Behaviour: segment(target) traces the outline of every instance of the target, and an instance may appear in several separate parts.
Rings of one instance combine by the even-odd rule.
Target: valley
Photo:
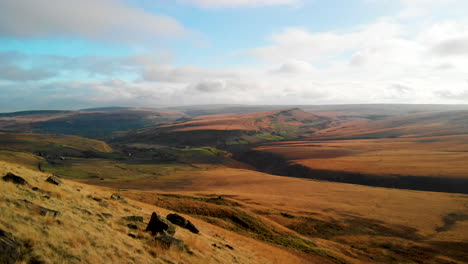
[[[11,171],[32,180],[56,174],[70,185],[89,190],[96,195],[106,196],[110,193],[117,193],[144,210],[136,213],[149,218],[151,211],[179,213],[189,217],[196,225],[202,227],[203,239],[182,232],[179,236],[196,255],[159,251],[160,258],[177,262],[182,258],[189,258],[191,263],[205,263],[209,252],[213,257],[209,263],[231,263],[233,257],[239,263],[284,263],[285,259],[292,263],[466,263],[468,259],[465,249],[468,245],[468,162],[468,137],[466,112],[459,110],[444,112],[420,110],[396,108],[373,114],[377,106],[357,106],[347,112],[322,107],[311,113],[311,107],[273,109],[241,107],[233,108],[240,113],[225,113],[226,109],[177,109],[180,118],[136,128],[120,127],[102,136],[103,141],[72,135],[68,128],[58,130],[53,134],[27,133],[39,120],[15,126],[15,132],[0,119],[0,127],[9,127],[0,133],[0,171],[4,174]],[[232,248],[242,248],[242,252],[233,252],[210,245],[217,237],[220,233]],[[143,236],[130,243],[141,250],[141,258],[148,259],[147,237]],[[124,236],[128,230],[112,220],[109,227]],[[57,197],[47,201],[32,195],[40,202],[53,206],[64,203]],[[20,197],[29,191],[7,185],[5,192],[13,191]],[[106,119],[123,109],[104,109],[109,113],[99,117]],[[87,197],[73,196],[74,201],[88,205]],[[113,204],[119,215],[127,214],[117,204]],[[64,119],[65,124],[77,117],[73,115]],[[89,124],[75,123],[77,130]],[[0,229],[12,225],[2,221]],[[264,112],[248,112],[252,109],[269,110]],[[0,201],[8,205],[8,197]]]

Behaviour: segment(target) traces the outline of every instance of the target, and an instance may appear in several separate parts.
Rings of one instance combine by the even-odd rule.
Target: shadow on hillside
[[[304,166],[299,164],[295,164],[290,162],[281,156],[272,153],[251,150],[244,152],[235,154],[234,159],[251,165],[261,172],[283,176],[312,179],[363,185],[380,187],[440,192],[459,193],[468,194],[468,179],[458,178],[447,178],[423,176],[387,175],[379,175],[340,171],[315,169]]]

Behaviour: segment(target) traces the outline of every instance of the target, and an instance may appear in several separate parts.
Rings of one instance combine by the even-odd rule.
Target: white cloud
[[[255,7],[271,5],[295,5],[299,4],[301,0],[180,0],[180,1],[191,4],[199,6],[205,8],[225,8],[246,7]]]
[[[152,40],[162,37],[175,37],[184,35],[189,32],[177,21],[167,16],[156,15],[125,5],[117,0],[32,0],[1,0],[0,5],[0,36],[29,39],[34,38],[61,37],[75,37],[103,41],[116,41],[130,43],[134,43],[144,40]]]

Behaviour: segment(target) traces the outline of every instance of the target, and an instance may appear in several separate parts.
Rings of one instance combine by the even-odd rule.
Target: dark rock
[[[193,233],[198,234],[199,232],[199,231],[188,219],[187,223],[188,224],[184,227]]]
[[[153,212],[149,223],[145,231],[149,231],[154,235],[165,232],[165,233],[173,235],[175,232],[175,226],[171,224],[168,220],[160,216],[159,216],[154,212]]]
[[[96,197],[92,197],[92,199],[98,202],[102,202],[104,200],[102,198]]]
[[[212,246],[219,249],[221,249],[223,248],[215,243],[213,243]]]
[[[177,214],[168,214],[166,218],[172,223],[181,227],[185,228],[185,225],[186,227],[188,221],[183,217]]]
[[[48,195],[50,199],[51,193],[51,192],[43,190],[37,187],[32,187],[32,190],[46,195],[47,197]]]
[[[2,179],[7,182],[12,182],[16,184],[23,185],[29,185],[28,182],[21,177],[16,175],[12,173],[7,173]]]
[[[177,214],[169,214],[168,216],[167,214],[167,219],[172,223],[181,227],[187,229],[193,233],[199,234],[199,231],[191,222],[187,220],[183,217]]]
[[[228,244],[225,244],[226,247],[231,250],[234,250],[234,248]]]
[[[17,263],[21,257],[21,253],[20,246],[15,240],[12,234],[7,232],[0,229],[0,263],[11,264]]]
[[[295,218],[295,216],[287,213],[282,212],[281,215],[282,216],[288,218]]]
[[[50,215],[55,216],[53,217],[59,216],[62,214],[58,211],[46,208],[33,203],[27,200],[17,200],[17,201],[25,206],[25,207],[35,211],[39,212],[39,214],[43,216]]]
[[[138,226],[134,224],[128,224],[127,227],[133,230],[137,230],[138,228]]]
[[[110,198],[114,200],[121,200],[124,198],[119,194],[115,193],[113,194],[112,194]]]
[[[63,183],[62,180],[58,179],[60,178],[56,176],[51,176],[47,178],[46,181],[46,182],[56,185],[61,185]]]
[[[143,222],[144,220],[143,216],[125,216],[127,217],[122,217],[123,220],[135,222]]]
[[[163,247],[167,249],[172,248],[176,248],[180,250],[184,250],[184,246],[185,246],[183,241],[179,239],[177,239],[171,236],[165,235],[161,236],[159,236],[154,239]]]
[[[92,215],[92,212],[88,211],[88,210],[76,207],[75,208],[83,213],[88,215]]]
[[[128,236],[134,238],[138,237],[134,234],[130,233],[129,233]]]

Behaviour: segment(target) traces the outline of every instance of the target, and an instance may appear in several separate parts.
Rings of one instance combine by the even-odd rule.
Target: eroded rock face
[[[20,246],[15,240],[15,239],[12,234],[0,229],[0,263],[9,264],[13,264],[20,260],[21,256],[21,250]]]
[[[2,179],[7,182],[12,182],[19,185],[29,185],[27,181],[21,177],[14,174],[10,172],[6,174]]]
[[[199,232],[199,230],[188,220],[187,220],[183,217],[177,214],[169,214],[168,213],[167,218],[170,222],[183,228],[187,229],[193,233],[198,234]]]
[[[165,218],[158,215],[157,213],[153,212],[153,213],[147,227],[145,231],[148,231],[152,233],[152,235],[163,234],[168,234],[172,235],[175,234],[175,226],[171,224],[171,222],[166,219]]]

